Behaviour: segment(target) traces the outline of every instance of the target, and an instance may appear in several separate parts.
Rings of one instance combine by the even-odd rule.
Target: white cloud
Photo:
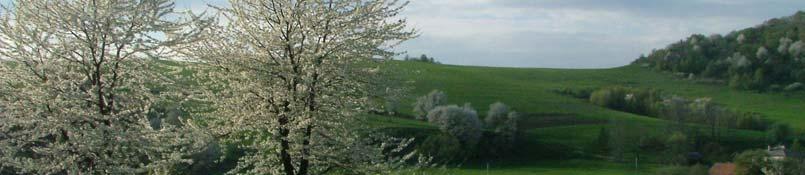
[[[678,1],[618,0],[605,1],[583,0],[413,0],[403,15],[412,25],[423,33],[420,38],[404,43],[400,48],[414,54],[424,53],[437,57],[440,61],[451,64],[532,67],[570,67],[574,68],[611,67],[627,64],[639,55],[664,46],[695,33],[725,33],[759,24],[769,18],[790,15],[805,5],[805,1],[785,0],[682,0]],[[208,5],[228,6],[228,0],[177,0],[177,8],[202,12]],[[7,4],[11,0],[0,0],[0,3]]]
[[[486,0],[463,1],[457,0],[416,0],[411,2],[410,6],[405,14],[411,25],[422,32],[422,37],[404,44],[401,48],[413,54],[424,53],[435,56],[443,62],[456,64],[532,67],[613,67],[627,64],[641,54],[650,52],[653,48],[659,48],[695,33],[711,34],[716,33],[724,33],[756,25],[769,18],[793,14],[795,11],[783,4],[772,6],[782,10],[746,10],[756,16],[749,17],[739,10],[743,8],[765,8],[766,6],[747,5],[751,1],[743,0],[736,1],[716,0],[692,0],[688,2],[673,2],[678,4],[648,4],[644,1],[619,0],[619,4],[609,4],[601,5],[596,2],[561,1],[571,3],[555,5],[556,1],[538,0],[529,1],[513,0],[492,1]],[[721,11],[715,6],[711,9],[699,7],[704,5],[717,5],[730,6],[732,11]],[[677,10],[691,7],[689,11]]]

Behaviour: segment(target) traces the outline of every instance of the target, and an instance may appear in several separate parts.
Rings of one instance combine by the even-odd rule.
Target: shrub
[[[653,89],[636,89],[620,87],[611,87],[609,88],[604,88],[593,92],[590,96],[591,103],[608,108],[633,113],[643,115],[650,115],[648,116],[656,115],[657,111],[654,104],[660,100],[661,92]]]
[[[750,113],[739,117],[736,124],[738,129],[744,129],[760,131],[766,131],[770,124],[770,122],[762,118],[763,117],[758,114]]]
[[[709,169],[708,167],[701,164],[696,164],[696,165],[689,167],[688,173],[686,174],[691,175],[708,175],[709,173]]]
[[[767,132],[767,139],[770,145],[771,144],[781,144],[785,142],[787,138],[791,135],[792,131],[791,127],[787,124],[781,123],[775,123]]]
[[[565,95],[580,99],[589,99],[594,89],[586,88],[577,89],[569,88],[560,88],[562,89],[558,89],[554,90],[554,92],[562,95]]]
[[[734,161],[737,167],[735,173],[738,175],[750,175],[763,174],[762,168],[767,166],[768,162],[766,160],[767,152],[764,150],[748,150],[750,151],[745,151],[737,155],[734,159]]]
[[[666,144],[669,146],[667,160],[669,163],[676,164],[680,164],[686,162],[686,154],[689,148],[688,139],[686,135],[682,133],[676,132],[667,139]]]
[[[438,106],[445,105],[447,102],[447,96],[444,92],[437,90],[433,90],[428,94],[424,96],[418,98],[415,104],[413,109],[417,119],[421,120],[425,120],[426,115],[432,110]]]
[[[462,151],[465,150],[458,139],[450,135],[444,134],[438,134],[429,136],[419,145],[419,149],[422,153],[433,157],[436,161],[447,162],[454,161],[463,157],[467,154],[467,151]]]
[[[614,87],[610,88],[606,88],[593,92],[590,97],[590,102],[597,105],[614,109],[619,110],[623,110],[626,102],[626,90],[621,87]]]
[[[442,131],[457,138],[464,145],[471,147],[477,143],[482,131],[482,124],[477,115],[476,111],[468,106],[463,107],[459,107],[455,105],[451,105],[449,106],[439,106],[429,112],[427,116],[429,122],[435,124]]]
[[[605,128],[603,127],[599,129],[599,132],[596,138],[590,146],[590,151],[594,153],[600,154],[604,154],[609,153],[610,149],[609,150],[610,132]]]

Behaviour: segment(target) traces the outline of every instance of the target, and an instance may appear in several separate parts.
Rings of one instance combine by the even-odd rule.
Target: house
[[[765,160],[769,161],[769,164],[761,169],[764,174],[771,175],[779,175],[783,174],[783,161],[787,159],[794,158],[802,158],[803,154],[786,148],[785,146],[778,146],[774,147],[768,146],[766,151],[768,155]]]
[[[804,155],[801,153],[793,151],[789,149],[786,149],[786,147],[781,145],[782,146],[778,146],[774,147],[770,146],[767,147],[768,159],[771,160],[783,160],[787,158],[802,158]]]
[[[711,167],[709,171],[709,175],[734,175],[735,173],[736,165],[733,163],[716,163]]]

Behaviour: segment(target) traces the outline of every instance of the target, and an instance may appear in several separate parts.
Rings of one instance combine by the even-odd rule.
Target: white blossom
[[[400,157],[388,156],[384,150],[398,150],[394,154],[400,154],[411,140],[388,138],[371,132],[364,120],[370,107],[372,82],[377,77],[369,68],[374,67],[375,58],[389,58],[396,53],[388,51],[389,47],[413,37],[415,33],[406,29],[404,20],[395,20],[405,4],[395,0],[334,0],[330,1],[230,0],[230,7],[219,7],[221,18],[227,21],[213,26],[211,31],[204,33],[205,40],[198,44],[187,46],[185,51],[200,63],[197,77],[210,89],[200,92],[199,99],[212,104],[214,110],[197,110],[209,119],[211,130],[217,135],[254,151],[241,158],[237,166],[231,173],[260,174],[326,174],[338,171],[348,174],[385,174],[403,165],[406,159],[413,159],[412,152]]]
[[[750,65],[751,65],[750,59],[749,61],[746,57],[740,53],[737,52],[733,54],[733,56],[727,58],[727,61],[732,64],[732,66],[740,68],[746,67]]]
[[[428,114],[428,121],[436,125],[441,130],[446,133],[459,139],[463,143],[470,146],[474,146],[478,141],[482,132],[482,124],[478,118],[477,112],[468,106],[462,107],[455,105],[451,105],[447,106],[439,106],[432,110]]]
[[[789,50],[789,46],[793,41],[794,40],[784,37],[779,40],[779,45],[777,51],[782,54],[785,54]]]
[[[767,48],[762,46],[758,48],[756,52],[756,58],[759,60],[761,60],[765,58],[768,54],[768,50],[766,49]]]
[[[427,115],[429,111],[439,106],[446,105],[447,103],[447,95],[443,92],[438,90],[434,90],[425,96],[419,97],[414,105],[414,112],[417,119],[422,120],[426,119],[426,115]]]
[[[152,71],[158,69],[171,69],[154,63],[152,59],[164,57],[164,51],[179,44],[192,42],[204,21],[198,18],[190,17],[173,12],[173,3],[167,0],[111,1],[77,0],[48,0],[26,1],[18,0],[0,10],[0,57],[4,58],[0,71],[0,122],[0,164],[22,174],[120,174],[169,173],[176,165],[190,163],[187,155],[194,153],[210,138],[198,130],[192,122],[186,121],[181,125],[166,125],[154,129],[146,114],[158,99],[176,94],[169,92],[154,94],[147,85],[162,85],[170,83],[166,77]]]
[[[789,46],[788,51],[793,57],[798,57],[801,53],[802,55],[803,49],[805,49],[805,42],[804,44],[802,40],[795,42]]]

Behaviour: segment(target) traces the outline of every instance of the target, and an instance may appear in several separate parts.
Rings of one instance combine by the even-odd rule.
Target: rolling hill
[[[614,163],[586,153],[585,149],[595,138],[600,128],[611,126],[610,120],[623,120],[637,123],[648,128],[661,128],[671,123],[664,120],[617,111],[593,105],[586,100],[560,95],[553,90],[564,88],[594,88],[617,86],[654,88],[670,93],[690,98],[703,97],[710,97],[716,102],[736,111],[760,113],[772,121],[790,124],[798,131],[805,129],[805,116],[801,113],[805,106],[805,93],[759,93],[751,91],[736,90],[723,85],[699,83],[689,80],[677,78],[671,73],[661,73],[635,65],[608,69],[551,69],[529,68],[504,68],[444,65],[405,61],[394,61],[387,64],[389,68],[411,84],[413,88],[410,96],[421,96],[435,89],[442,90],[448,94],[448,101],[452,104],[471,103],[477,109],[479,114],[485,114],[488,104],[498,101],[504,102],[517,111],[524,114],[521,119],[522,140],[514,156],[504,160],[492,161],[476,161],[454,166],[445,171],[458,174],[649,174],[659,165],[652,161],[652,157],[659,156],[648,154],[645,159],[649,163],[640,163],[636,170],[633,162]],[[724,136],[722,143],[734,143],[732,149],[738,150],[764,147],[764,132],[744,130],[728,130]],[[386,128],[405,129],[432,133],[435,129],[426,122],[399,117],[378,116],[373,120],[377,125]],[[401,103],[401,113],[410,115],[414,98],[412,97]],[[662,132],[662,130],[647,130],[651,132]]]

